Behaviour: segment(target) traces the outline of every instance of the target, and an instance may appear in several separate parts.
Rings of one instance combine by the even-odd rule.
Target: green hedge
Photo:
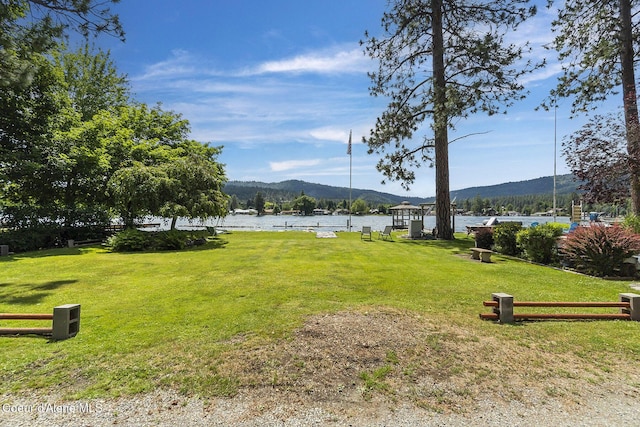
[[[130,252],[152,250],[180,250],[190,246],[198,245],[206,243],[206,238],[210,235],[210,231],[185,231],[179,230],[157,231],[141,231],[137,229],[128,229],[118,233],[110,238],[107,243],[111,250],[115,252]]]

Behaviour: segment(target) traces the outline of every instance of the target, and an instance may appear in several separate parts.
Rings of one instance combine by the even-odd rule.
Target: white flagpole
[[[351,219],[352,219],[351,215],[352,215],[351,209],[352,205],[352,132],[350,129],[347,154],[349,155],[350,161],[350,175],[349,198],[349,214],[348,231],[351,231],[352,225]]]

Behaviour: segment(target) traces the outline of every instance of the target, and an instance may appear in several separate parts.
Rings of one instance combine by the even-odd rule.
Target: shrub
[[[520,224],[516,223],[504,223],[495,227],[493,234],[494,242],[496,246],[496,250],[501,253],[514,256],[519,255],[521,251],[517,243],[516,235],[522,228]]]
[[[475,233],[475,239],[476,247],[486,249],[491,249],[494,242],[492,229],[488,228],[479,228]]]
[[[120,232],[109,238],[107,243],[111,248],[111,250],[118,252],[141,251],[152,248],[154,244],[154,233],[141,231],[136,229],[127,229]]]
[[[155,232],[142,231],[135,229],[127,229],[115,235],[108,240],[108,244],[112,251],[119,252],[141,251],[148,250],[181,250],[188,246],[205,244],[207,242],[206,238],[210,233],[207,231],[193,231],[171,230]]]
[[[549,264],[556,260],[556,238],[563,234],[562,227],[554,224],[544,224],[534,227],[524,229],[518,232],[516,238],[517,243],[523,250],[527,258],[534,262],[545,264]]]
[[[167,231],[163,231],[156,233],[155,249],[164,250],[177,250],[184,249],[187,244],[187,240],[189,240],[189,236],[184,232],[177,230],[169,230]]]
[[[622,223],[623,227],[630,229],[632,231],[637,234],[640,234],[640,216],[634,214],[630,214],[626,216],[625,217]]]
[[[580,271],[598,276],[609,276],[614,275],[621,270],[625,259],[640,252],[640,236],[627,228],[619,226],[610,227],[593,225],[589,227],[579,227],[567,237],[562,249],[562,253],[566,259]]]
[[[66,246],[66,240],[62,237],[61,228],[49,225],[39,225],[37,226],[11,230],[7,230],[0,232],[0,244],[8,245],[11,252],[24,252],[63,246]]]

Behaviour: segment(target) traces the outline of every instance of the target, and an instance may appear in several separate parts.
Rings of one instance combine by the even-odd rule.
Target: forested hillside
[[[451,192],[451,200],[455,199],[458,207],[467,210],[486,209],[490,207],[511,210],[526,213],[531,213],[550,210],[553,205],[553,177],[542,177],[536,179],[488,186],[467,188]],[[244,205],[253,200],[259,192],[266,201],[278,204],[293,200],[303,193],[317,200],[330,200],[338,203],[349,199],[349,188],[324,185],[297,180],[291,180],[275,183],[232,181],[227,183],[224,191]],[[351,189],[351,200],[363,199],[371,208],[378,208],[382,205],[391,206],[406,200],[413,204],[425,202],[433,202],[435,198],[416,198],[362,189]],[[556,177],[557,203],[558,208],[571,206],[571,199],[578,200],[577,189],[578,183],[573,180],[573,176],[569,174]]]

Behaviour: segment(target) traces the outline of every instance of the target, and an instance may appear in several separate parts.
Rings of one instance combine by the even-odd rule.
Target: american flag
[[[350,131],[348,145],[347,154],[350,155],[352,154],[352,133],[350,129]]]

